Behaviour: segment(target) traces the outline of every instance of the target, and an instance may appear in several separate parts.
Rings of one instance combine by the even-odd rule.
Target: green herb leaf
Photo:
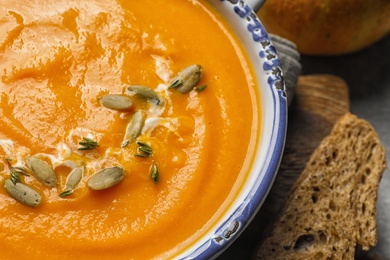
[[[64,198],[72,194],[73,194],[73,190],[67,190],[63,192],[58,195],[62,198]]]
[[[130,142],[129,140],[125,141],[124,141],[121,146],[121,148],[123,148],[127,146]]]
[[[10,162],[13,160],[11,158],[7,158],[5,159],[10,169],[10,177],[11,181],[15,184],[19,182],[21,182],[20,175],[29,176],[28,171],[28,169],[24,167],[16,166],[12,166]]]
[[[136,156],[144,158],[147,158],[151,156],[153,152],[151,146],[145,143],[137,141],[138,146],[137,151],[138,153],[134,155]]]
[[[10,178],[14,185],[15,184],[19,182],[21,182],[20,176],[18,174],[14,173],[11,172],[10,177]]]
[[[142,154],[139,153],[135,154],[134,155],[134,156],[144,158],[149,158],[150,156],[146,154]]]
[[[148,146],[148,144],[143,142],[137,141],[137,143],[138,145],[143,147],[147,147],[151,148],[149,144]]]
[[[199,92],[204,91],[202,90],[206,89],[207,85],[205,85],[207,84],[196,87],[195,88],[196,91]]]
[[[160,174],[157,166],[155,162],[154,161],[150,171],[150,178],[153,180],[155,184],[158,184],[160,179]]]
[[[176,88],[180,86],[181,84],[182,86],[183,81],[180,79],[176,79],[176,81],[175,79],[169,87],[169,89]]]
[[[14,166],[16,167],[12,167],[12,170],[16,172],[25,176],[29,176],[28,171],[28,169],[24,167]]]
[[[99,147],[99,144],[95,141],[89,138],[83,137],[83,140],[85,140],[78,143],[82,146],[77,149],[79,150],[91,150],[97,148],[95,147]]]
[[[139,147],[138,150],[143,152],[144,153],[149,154],[147,155],[151,155],[152,151],[152,149],[147,147]]]

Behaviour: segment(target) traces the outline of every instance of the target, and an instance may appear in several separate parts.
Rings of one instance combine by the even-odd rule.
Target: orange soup
[[[0,114],[0,229],[1,259],[116,259],[121,258],[134,259],[172,258],[206,233],[226,209],[245,181],[258,140],[260,116],[257,88],[250,65],[242,48],[229,26],[207,1],[199,0],[117,0],[91,0],[87,1],[57,0],[29,1],[2,0],[0,6]],[[187,93],[180,93],[174,83],[183,84],[190,79],[185,78],[180,82],[174,82],[179,72],[193,64],[199,64],[202,69],[201,77]],[[32,188],[41,198],[40,202],[32,206],[16,200],[10,191],[17,183]],[[38,170],[26,162],[33,156],[54,170],[54,186],[48,186],[39,176]],[[117,182],[108,184],[114,177],[100,175],[97,181],[104,189],[93,189],[90,178],[102,170],[116,168],[124,169]],[[127,108],[114,108],[104,104],[103,99],[105,95],[118,96],[131,103]],[[68,176],[73,169],[81,169],[80,179],[68,186]],[[142,115],[139,127],[130,126],[137,113]],[[129,137],[134,128],[139,130],[135,136]],[[143,86],[139,93],[131,86]],[[148,97],[144,90],[160,98]]]

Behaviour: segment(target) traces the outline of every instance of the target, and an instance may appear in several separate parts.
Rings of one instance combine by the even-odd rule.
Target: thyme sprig
[[[20,175],[29,176],[28,171],[28,169],[24,167],[18,166],[13,166],[11,163],[12,159],[11,158],[7,158],[5,159],[10,169],[10,177],[11,181],[15,184],[19,182],[21,182]]]
[[[150,178],[153,180],[155,184],[158,184],[160,179],[160,174],[156,163],[154,162],[153,162],[150,172]]]
[[[72,190],[66,190],[64,191],[58,195],[62,198],[64,198],[74,193],[74,191]]]
[[[176,79],[176,81],[175,79],[169,87],[169,89],[176,88],[183,84],[183,80],[179,79]]]
[[[196,87],[195,88],[196,91],[199,92],[200,92],[206,89],[207,85],[206,84]]]
[[[92,150],[99,146],[98,142],[97,142],[92,139],[85,137],[83,137],[83,141],[82,141],[78,143],[82,146],[77,149],[79,150]]]
[[[138,146],[137,151],[138,153],[135,154],[135,156],[144,158],[148,158],[152,155],[153,151],[150,145],[147,144],[142,142],[137,141]]]

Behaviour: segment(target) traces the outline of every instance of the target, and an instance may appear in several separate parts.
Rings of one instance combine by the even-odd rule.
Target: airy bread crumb
[[[366,121],[348,113],[338,120],[330,135],[325,138],[314,152],[301,175],[293,187],[291,193],[270,234],[261,245],[255,259],[354,259],[356,246],[360,246],[364,251],[377,244],[376,205],[379,183],[383,172],[386,167],[385,150],[372,126]]]

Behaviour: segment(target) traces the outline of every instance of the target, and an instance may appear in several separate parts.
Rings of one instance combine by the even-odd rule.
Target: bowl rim
[[[245,188],[245,193],[237,204],[231,207],[231,214],[224,214],[223,218],[219,221],[216,228],[179,255],[176,259],[213,259],[222,253],[239,236],[254,217],[262,205],[271,188],[277,173],[283,153],[285,143],[287,127],[287,98],[283,74],[276,50],[270,39],[266,30],[251,7],[242,0],[210,0],[211,4],[221,13],[241,41],[256,75],[258,85],[260,89],[260,97],[262,105],[262,125],[264,121],[270,122],[269,138],[261,138],[262,146],[266,146],[266,152],[261,155],[257,152],[254,164],[251,168],[251,173],[256,175],[250,186]],[[266,100],[264,96],[265,91],[268,95]],[[266,114],[268,118],[263,119]]]

